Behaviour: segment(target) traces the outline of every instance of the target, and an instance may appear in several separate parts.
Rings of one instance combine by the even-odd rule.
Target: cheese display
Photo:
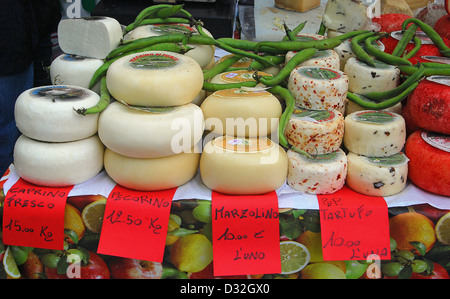
[[[341,62],[339,56],[337,52],[333,50],[321,50],[316,52],[316,54],[311,58],[299,64],[298,66],[316,66],[333,69],[340,70],[340,66]],[[291,51],[286,54],[286,63],[298,52]]]
[[[236,88],[216,91],[205,99],[201,105],[201,108],[204,114],[206,123],[206,129],[218,134],[242,137],[262,137],[267,136],[276,131],[282,111],[281,105],[278,99],[268,91],[255,89],[240,89]]]
[[[146,191],[164,190],[180,186],[186,183],[193,178],[197,171],[200,155],[199,150],[193,147],[191,151],[164,157],[156,158],[135,158],[124,156],[114,152],[107,148],[105,149],[104,160],[104,166],[107,173],[114,181],[123,186],[132,189]]]
[[[158,36],[172,34],[198,34],[197,30],[193,27],[186,24],[180,24],[173,23],[169,24],[157,24],[141,26],[135,29],[127,34],[127,40],[134,40],[147,37],[154,36]],[[186,45],[194,48],[183,55],[185,55],[197,61],[201,68],[206,68],[214,58],[215,47],[212,45],[198,45],[187,44]],[[205,33],[212,37],[212,35],[207,29],[203,29]]]
[[[130,107],[119,102],[115,102],[110,104],[106,110],[100,115],[99,119],[98,134],[103,144],[111,150],[121,155],[136,158],[155,158],[168,156],[185,152],[190,152],[193,146],[201,140],[204,128],[204,120],[202,110],[197,105],[190,103],[185,105],[173,107],[153,108],[136,108]]]
[[[287,176],[288,161],[286,152],[278,145],[267,138],[237,138],[230,136],[222,136],[209,141],[205,146],[202,153],[200,161],[200,172],[203,183],[209,188],[218,192],[229,194],[261,194],[276,190],[284,184]]]
[[[50,66],[50,78],[53,85],[71,85],[85,88],[89,88],[90,79],[91,79],[94,73],[99,67],[103,65],[103,60],[99,59],[85,57],[69,54],[62,54],[53,60]],[[91,89],[100,95],[100,84],[99,82]]]
[[[405,152],[409,159],[409,168],[408,177],[414,184],[423,189],[430,192],[447,196],[450,196],[450,159],[449,136],[422,130],[418,130],[411,134],[406,141]]]
[[[339,111],[335,110],[328,111],[324,110],[310,110],[296,109],[291,116],[285,129],[285,134],[289,143],[299,150],[302,150],[312,155],[320,155],[334,152],[340,148],[344,135],[344,117]]]
[[[395,88],[399,85],[400,79],[400,70],[394,66],[386,64],[375,59],[375,67],[372,67],[359,60],[355,57],[350,57],[345,64],[344,71],[348,77],[348,90],[354,93],[361,94],[363,95],[370,92],[374,92],[387,91]]]
[[[398,153],[391,156],[379,157],[369,157],[349,152],[347,156],[348,165],[346,182],[349,187],[359,193],[371,196],[388,196],[400,193],[405,187],[408,175],[408,158],[402,153]]]
[[[347,159],[346,155],[342,149],[337,149],[335,151],[325,154],[308,157],[293,150],[287,150],[288,164],[288,171],[287,184],[296,190],[310,194],[331,194],[342,188],[345,184],[347,173]]]
[[[14,111],[17,128],[26,136],[40,141],[55,142],[61,142],[72,141],[87,138],[97,133],[98,127],[98,114],[84,115],[77,114],[76,109],[95,105],[99,100],[99,95],[88,89],[76,86],[62,85],[48,86],[36,87],[25,91],[17,98]]]
[[[345,117],[344,137],[343,142],[346,148],[350,151],[354,153],[371,157],[378,157],[391,156],[400,152],[405,144],[406,134],[405,122],[402,116],[395,113],[383,111],[367,110],[355,112]]]
[[[137,54],[133,54],[127,55],[113,62],[108,69],[106,77],[108,89],[112,96],[117,100],[122,101],[130,105],[147,106],[176,106],[191,103],[198,95],[202,89],[203,81],[203,77],[202,70],[197,62],[191,58],[180,54],[166,51],[150,51]]]
[[[14,148],[14,163],[15,169],[20,176],[26,180],[37,185],[55,187],[74,185],[87,181],[97,175],[103,169],[103,161],[104,147],[97,135],[75,141],[54,143],[38,141],[21,135],[17,141]]]
[[[122,38],[122,28],[119,22],[113,18],[104,16],[97,17],[93,17],[69,19],[65,19],[60,21],[57,29],[59,46],[64,53],[78,55],[92,58],[103,59],[114,49],[118,46]]]
[[[345,111],[345,104],[349,81],[348,76],[344,73],[338,70],[334,70],[329,68],[306,66],[308,67],[297,67],[290,73],[288,84],[288,88],[294,97],[297,106],[307,109],[320,110],[337,110],[343,114]]]

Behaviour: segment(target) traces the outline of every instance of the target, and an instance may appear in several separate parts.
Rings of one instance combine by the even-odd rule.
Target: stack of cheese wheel
[[[341,66],[340,61],[339,55],[336,51],[332,49],[326,50],[318,50],[314,56],[307,60],[299,64],[299,66],[317,66],[339,70]],[[305,33],[297,35],[297,40],[302,41],[309,41],[322,40],[327,38],[323,35],[315,34],[310,34]],[[285,58],[286,64],[298,51],[287,51]]]
[[[202,137],[204,126],[203,114],[199,106],[191,103],[203,87],[203,75],[201,67],[195,60],[185,55],[164,51],[148,51],[124,56],[111,64],[106,75],[107,87],[110,93],[117,101],[110,104],[101,114],[99,120],[99,137],[106,147],[104,161],[106,172],[115,182],[127,188],[145,191],[162,190],[177,187],[186,183],[193,178],[197,171],[200,155],[197,145]]]
[[[82,116],[74,110],[95,105],[99,101],[99,96],[91,90],[74,86],[56,86],[52,85],[29,89],[20,95],[15,104],[15,115],[16,125],[22,134],[16,142],[14,150],[14,167],[20,177],[36,185],[56,187],[74,185],[87,181],[98,174],[103,169],[103,161],[104,147],[97,135],[98,123],[98,115],[94,114]]]
[[[103,59],[107,56],[109,52],[118,46],[122,37],[122,28],[118,21],[110,17],[91,17],[87,18],[65,19],[58,24],[58,41],[63,54],[55,58],[50,65],[50,78],[53,85],[71,85],[85,88],[89,88],[90,80],[97,69],[104,63]],[[100,83],[98,83],[91,89],[99,94],[100,92]]]
[[[371,196],[388,196],[396,194],[400,192],[404,189],[406,183],[408,171],[408,158],[401,152],[406,140],[406,133],[405,122],[402,116],[393,112],[370,110],[364,110],[350,114],[345,117],[345,122],[344,145],[349,152],[347,156],[348,162],[347,178],[346,183],[350,188],[359,193]]]
[[[314,194],[325,194],[332,193],[342,188],[345,182],[347,167],[347,161],[345,153],[340,148],[344,134],[344,117],[338,110],[315,110],[295,109],[285,128],[285,134],[288,141],[293,147],[288,152],[288,158],[289,164],[287,182],[293,189],[307,193]],[[312,157],[307,157],[303,152],[307,153]]]

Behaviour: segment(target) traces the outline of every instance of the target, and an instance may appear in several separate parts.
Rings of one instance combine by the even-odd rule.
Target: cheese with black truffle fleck
[[[369,20],[367,13],[369,6],[358,0],[329,0],[326,5],[322,20],[325,26],[330,29],[333,30],[346,33],[349,32],[363,29],[368,24]]]
[[[407,179],[408,169],[408,159],[402,152],[388,157],[368,157],[350,152],[347,156],[348,164],[346,183],[351,189],[359,193],[371,196],[390,196],[401,192],[405,187]]]

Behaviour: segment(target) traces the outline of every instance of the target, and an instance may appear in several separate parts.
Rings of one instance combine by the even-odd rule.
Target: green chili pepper
[[[422,44],[421,39],[419,37],[415,36],[413,37],[414,45],[415,45],[413,49],[408,52],[409,53],[404,54],[403,58],[408,59],[409,59],[416,55],[420,49]]]
[[[228,83],[224,84],[216,83],[212,83],[205,81],[204,80],[203,86],[203,90],[210,92],[214,92],[219,90],[230,89],[245,87],[254,87],[258,85],[259,83],[255,81],[247,81],[236,83]]]
[[[212,78],[216,75],[223,72],[227,71],[233,64],[239,61],[242,57],[243,56],[236,55],[232,55],[232,56],[218,63],[213,67],[210,69],[203,72],[204,80],[208,80]]]
[[[292,40],[295,40],[298,34],[302,31],[305,26],[307,22],[306,20],[305,22],[301,23],[298,25],[293,29],[292,29],[290,34],[293,38]],[[290,37],[286,35],[282,40],[285,41],[290,40],[289,38]]]
[[[320,24],[319,29],[317,33],[317,34],[321,35],[325,35],[327,29],[323,22],[323,20]]]
[[[274,86],[280,84],[283,80],[289,76],[293,69],[303,62],[309,59],[314,56],[318,49],[312,48],[308,48],[310,49],[305,49],[298,52],[292,57],[280,71],[276,76],[269,77],[265,76],[261,77],[258,77],[258,81],[262,83],[267,86]]]
[[[450,76],[450,67],[425,67],[424,76],[426,77],[436,75],[446,76]],[[410,75],[414,74],[417,70],[417,66],[398,66],[401,72],[406,73],[404,74]]]
[[[174,23],[189,24],[190,22],[189,20],[182,18],[153,18],[151,19],[145,19],[141,22],[139,24],[135,23],[134,22],[128,25],[124,30],[123,35],[125,35],[129,32],[141,26],[157,24],[169,24]]]
[[[155,16],[160,9],[166,8],[170,8],[174,5],[164,4],[159,4],[157,5],[153,5],[146,8],[141,11],[136,17],[134,23],[138,24],[143,20],[150,17]]]
[[[288,51],[298,51],[309,48],[313,48],[323,50],[328,49],[332,49],[340,45],[343,42],[337,38],[332,38],[330,39],[326,39],[314,41],[278,41],[280,42],[274,41],[275,42],[267,41],[259,42],[255,47],[254,51],[259,52],[261,48],[265,46],[280,50],[287,52]]]
[[[401,57],[395,56],[380,50],[375,45],[374,47],[373,42],[380,38],[382,36],[371,36],[373,37],[368,37],[365,41],[365,48],[368,54],[369,54],[375,57],[376,59],[384,62],[391,65],[412,65],[412,63],[406,59]]]
[[[375,67],[375,63],[371,56],[366,52],[365,51],[360,44],[360,43],[364,42],[364,40],[376,34],[375,32],[369,32],[367,33],[361,34],[352,38],[351,43],[351,48],[357,59],[369,65],[370,66]]]
[[[96,114],[101,112],[107,108],[111,101],[111,96],[108,90],[106,83],[106,76],[101,77],[100,94],[100,98],[97,104],[89,108],[84,108],[76,109],[75,111],[79,114],[83,115],[90,114]]]
[[[159,18],[167,18],[173,16],[178,13],[180,12],[183,7],[183,5],[181,4],[179,5],[173,5],[170,7],[163,8],[157,11],[156,13],[156,17]]]
[[[418,26],[414,24],[413,24],[405,31],[403,31],[404,33],[402,37],[398,43],[397,44],[392,53],[392,55],[397,56],[402,56],[408,44],[413,38],[418,28]]]

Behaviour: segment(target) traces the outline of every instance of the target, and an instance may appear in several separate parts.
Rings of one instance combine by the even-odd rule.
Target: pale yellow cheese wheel
[[[133,108],[116,101],[110,104],[101,114],[99,120],[99,127],[98,134],[105,146],[117,153],[125,156],[137,158],[154,158],[174,155],[183,152],[189,152],[193,146],[201,140],[204,127],[204,123],[202,110],[196,105],[191,103],[184,105],[173,107],[153,108],[141,109]]]
[[[285,183],[287,176],[288,161],[286,152],[277,144],[266,138],[237,138],[229,136],[222,136],[208,142],[204,147],[200,161],[200,172],[203,183],[209,188],[220,193],[231,194],[261,194],[273,191],[279,188]]]
[[[14,151],[14,167],[19,176],[28,181],[36,185],[56,187],[66,186],[78,184],[87,181],[97,175],[103,169],[103,161],[104,147],[97,135],[75,141],[54,143],[37,141],[28,137],[21,135],[15,144]]]
[[[277,129],[282,110],[281,104],[277,98],[269,92],[264,90],[252,89],[239,89],[235,88],[216,91],[204,100],[201,107],[205,116],[206,129],[218,134],[243,137],[255,137],[268,136]]]
[[[200,157],[200,153],[198,149],[193,148],[191,152],[187,153],[182,153],[170,156],[158,158],[133,158],[124,156],[116,153],[106,147],[104,158],[105,171],[116,183],[127,188],[144,191],[152,191],[169,189],[180,186],[190,181],[195,175],[198,169],[198,165]]]
[[[186,56],[176,53],[165,51],[149,51],[136,54],[127,55],[113,62],[108,69],[106,76],[107,87],[110,93],[116,100],[124,102],[130,105],[149,106],[174,106],[183,105],[192,102],[198,95],[202,89],[203,85],[203,74],[202,70],[196,61]]]

